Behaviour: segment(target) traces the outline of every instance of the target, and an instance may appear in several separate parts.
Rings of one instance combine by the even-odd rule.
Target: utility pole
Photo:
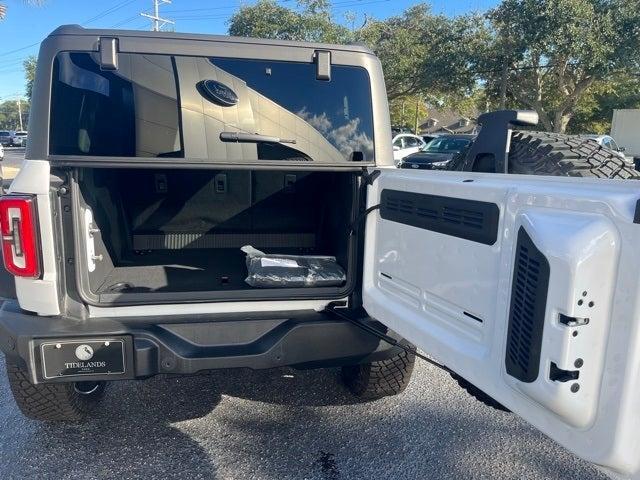
[[[419,108],[422,101],[421,95],[417,95],[416,102],[416,106],[414,122],[414,134],[418,135],[418,130],[419,124],[418,126],[419,120]]]
[[[506,85],[508,84],[509,68],[506,57],[503,60],[502,66],[500,86],[500,97],[499,110],[506,110],[506,102],[508,86]]]
[[[22,131],[24,130],[23,127],[22,113],[21,106],[21,101],[20,97],[18,97],[17,102],[19,118],[19,130]]]
[[[175,24],[175,22],[171,20],[160,17],[160,5],[165,4],[170,4],[172,0],[153,0],[154,10],[153,15],[142,12],[141,16],[147,17],[152,21],[151,28],[152,31],[159,31],[167,24]]]

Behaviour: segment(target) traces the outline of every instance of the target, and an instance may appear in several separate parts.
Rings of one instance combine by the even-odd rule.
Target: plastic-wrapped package
[[[248,272],[246,283],[253,287],[267,288],[284,287],[318,287],[339,286],[344,284],[346,280],[346,275],[343,269],[337,262],[335,257],[329,256],[303,256],[272,254],[267,254],[248,245],[240,248],[246,255],[246,261]]]

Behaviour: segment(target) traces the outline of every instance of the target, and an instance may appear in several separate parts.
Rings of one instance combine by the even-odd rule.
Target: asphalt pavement
[[[447,374],[419,360],[411,384],[403,394],[372,402],[357,402],[340,383],[338,369],[301,371],[286,369],[263,371],[229,370],[188,377],[161,376],[140,382],[115,382],[110,384],[95,416],[82,425],[45,424],[24,418],[13,401],[4,373],[4,358],[0,358],[0,479],[35,478],[95,478],[290,479],[331,480],[354,479],[606,479],[597,470],[560,447],[514,415],[488,408],[465,393]],[[23,151],[8,149],[2,167],[13,175],[22,161]]]
[[[412,383],[402,395],[365,403],[356,402],[338,381],[338,370],[295,371],[289,368],[265,371],[229,370],[189,377],[157,377],[143,381],[112,382],[94,418],[81,425],[48,425],[23,418],[14,403],[4,374],[0,376],[0,478],[178,478],[199,479],[303,479],[331,480],[352,479],[604,479],[596,470],[551,441],[512,414],[494,410],[470,398],[446,373],[418,360]]]

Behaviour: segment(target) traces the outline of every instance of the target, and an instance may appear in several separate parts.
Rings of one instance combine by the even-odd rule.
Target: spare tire
[[[631,163],[627,162],[611,150],[600,145],[592,139],[579,136],[546,132],[514,131],[512,135],[508,162],[509,173],[560,176],[630,179],[640,179],[640,172],[636,171]]]
[[[588,137],[546,132],[522,131],[513,131],[508,158],[508,172],[516,174],[628,179],[640,179],[640,174],[631,162],[627,162],[611,150],[600,145],[594,140]],[[455,156],[447,166],[448,170],[487,172],[494,172],[495,162],[493,155],[481,155],[473,160],[466,158],[472,148],[467,148]]]

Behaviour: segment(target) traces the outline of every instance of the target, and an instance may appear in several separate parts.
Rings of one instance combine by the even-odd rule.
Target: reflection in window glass
[[[249,89],[277,105],[280,116],[286,112],[293,113],[305,122],[292,121],[289,130],[296,138],[299,145],[309,143],[310,155],[314,160],[323,161],[322,156],[335,155],[329,148],[314,148],[314,137],[320,135],[346,159],[350,159],[354,152],[361,152],[365,160],[373,161],[373,123],[369,79],[366,70],[359,67],[332,65],[330,81],[321,81],[316,79],[316,65],[311,63],[302,63],[219,58],[212,58],[211,63],[225,72],[245,82]],[[265,127],[272,131],[281,129],[283,125],[274,125],[278,117],[268,116],[261,123],[260,133],[265,133]],[[252,99],[252,102],[260,103],[260,99]],[[296,131],[291,131],[294,123]],[[304,135],[311,129],[311,134]]]
[[[183,156],[179,128],[179,115],[175,77],[172,61],[170,56],[120,54],[118,71],[102,71],[95,56],[88,53],[61,53],[55,59],[53,73],[50,137],[50,153],[60,155],[114,156],[139,157]]]
[[[102,71],[96,54],[68,52],[57,55],[54,63],[49,151],[56,155],[140,157],[181,157],[223,162],[267,160],[334,162],[357,160],[373,161],[373,126],[371,98],[368,74],[363,68],[333,65],[331,81],[317,81],[315,64],[285,62],[137,54],[119,54],[119,68],[114,71]],[[245,135],[241,142],[234,140],[233,134]]]

